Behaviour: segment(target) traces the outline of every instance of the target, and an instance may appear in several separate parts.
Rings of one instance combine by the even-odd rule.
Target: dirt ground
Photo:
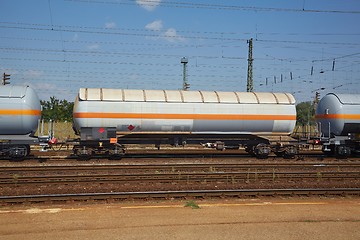
[[[59,239],[63,240],[72,239],[90,239],[94,240],[117,239],[204,239],[208,240],[215,239],[289,239],[327,239],[360,239],[360,198],[355,197],[351,198],[299,198],[279,199],[275,198],[261,199],[209,200],[195,201],[200,208],[185,207],[186,201],[138,202],[131,202],[107,204],[87,204],[56,206],[50,205],[4,207],[0,208],[0,239],[4,240],[13,239]]]

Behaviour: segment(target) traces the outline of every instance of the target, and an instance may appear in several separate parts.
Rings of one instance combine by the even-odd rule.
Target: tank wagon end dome
[[[331,134],[337,136],[346,136],[352,133],[356,134],[360,133],[360,94],[343,94],[329,93],[322,98],[319,102],[316,111],[316,120],[319,125],[321,129],[322,134],[326,136],[330,136]]]
[[[30,86],[6,86],[6,85],[0,87],[0,97],[3,98],[23,98],[26,94],[26,92],[29,87]]]
[[[0,114],[2,118],[0,122],[0,135],[24,135],[32,133],[36,131],[38,125],[38,121],[41,115],[41,110],[40,101],[36,93],[33,89],[28,86],[2,86],[0,89]]]
[[[342,94],[332,93],[328,93],[328,94],[324,96],[324,98],[328,96],[335,96],[338,100],[341,103],[345,105],[360,105],[360,94]]]

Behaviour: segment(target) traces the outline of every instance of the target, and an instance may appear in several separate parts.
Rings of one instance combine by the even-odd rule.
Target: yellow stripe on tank
[[[360,114],[319,114],[314,117],[317,119],[343,119],[356,120],[360,120]]]
[[[108,113],[86,112],[75,112],[73,115],[74,118],[97,118],[102,119],[106,118],[117,119],[117,118],[122,119],[180,119],[203,120],[292,120],[296,121],[296,115],[276,115],[242,114],[174,114],[152,113]]]
[[[24,109],[0,109],[0,115],[12,115],[10,116],[19,115],[26,115],[35,116],[39,116],[41,115],[41,111],[40,110]]]

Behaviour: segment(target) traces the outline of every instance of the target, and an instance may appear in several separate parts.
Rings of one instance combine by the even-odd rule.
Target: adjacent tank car
[[[271,149],[269,141],[258,136],[263,135],[288,135],[293,131],[296,121],[295,98],[289,93],[258,93],[203,91],[153,90],[102,89],[81,88],[74,103],[73,116],[73,128],[81,137],[80,145],[75,148],[76,155],[89,155],[99,151],[104,151],[115,156],[124,153],[124,144],[137,143],[174,144],[197,143],[209,141],[219,141],[223,144],[245,144],[248,150],[258,156],[266,157]],[[286,150],[279,148],[275,151],[282,152]]]
[[[323,146],[323,150],[325,153],[334,154],[341,157],[345,157],[353,153],[360,153],[360,94],[341,94],[329,93],[319,101],[316,111],[316,119],[320,130],[321,140]]]
[[[27,156],[30,152],[30,148],[29,144],[37,143],[38,139],[33,136],[38,126],[39,119],[41,115],[41,108],[39,99],[35,91],[31,88],[27,86],[1,86],[0,89],[0,156],[7,156],[15,158],[19,158]]]

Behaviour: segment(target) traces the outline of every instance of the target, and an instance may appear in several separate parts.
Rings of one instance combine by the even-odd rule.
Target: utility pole
[[[317,106],[320,100],[320,92],[318,91],[315,92],[315,97],[313,103],[314,111],[316,111]]]
[[[3,73],[2,85],[10,84],[9,79],[10,81],[10,74]]]
[[[181,58],[181,62],[183,65],[183,90],[186,91],[190,88],[190,84],[187,81],[187,67],[188,59],[186,57],[182,57],[184,58]]]
[[[252,54],[253,44],[253,40],[252,38],[246,42],[249,44],[248,59],[248,64],[247,81],[247,92],[253,92],[253,58]]]

